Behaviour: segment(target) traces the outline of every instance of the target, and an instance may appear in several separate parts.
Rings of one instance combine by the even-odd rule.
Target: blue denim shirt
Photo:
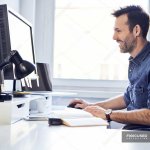
[[[134,58],[132,57],[129,58],[129,68],[128,73],[129,85],[127,88],[125,93],[124,94],[124,98],[127,108],[127,110],[131,110],[145,108],[149,108],[150,110],[150,42],[148,42],[141,52]]]

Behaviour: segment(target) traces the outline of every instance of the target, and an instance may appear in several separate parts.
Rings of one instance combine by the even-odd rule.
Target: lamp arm
[[[10,57],[8,57],[10,56],[6,57],[2,63],[0,65],[0,70],[2,70],[6,65],[10,64]]]

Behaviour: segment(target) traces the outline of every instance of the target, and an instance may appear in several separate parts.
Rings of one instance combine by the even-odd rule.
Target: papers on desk
[[[109,124],[104,120],[100,118],[93,117],[89,118],[83,118],[69,119],[64,119],[66,118],[62,119],[64,124],[65,125],[74,127],[79,126],[106,126]]]
[[[72,108],[67,108],[63,110],[57,110],[51,111],[50,116],[49,114],[50,118],[57,118],[62,119],[64,125],[75,127],[76,126],[107,126],[108,124],[108,122],[107,121],[97,117],[95,117],[91,114],[83,110]]]

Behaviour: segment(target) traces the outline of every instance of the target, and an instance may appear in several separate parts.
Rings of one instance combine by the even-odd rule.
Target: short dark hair
[[[127,6],[119,9],[119,10],[114,11],[112,14],[113,16],[118,17],[122,15],[127,14],[128,20],[128,21],[127,24],[128,22],[130,32],[132,32],[134,27],[137,25],[139,25],[141,27],[142,33],[143,38],[146,38],[149,27],[149,16],[140,6],[130,5],[132,6]]]

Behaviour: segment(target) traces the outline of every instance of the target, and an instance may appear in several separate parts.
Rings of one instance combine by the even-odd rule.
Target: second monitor
[[[33,87],[28,87],[27,85],[24,87],[21,88],[25,91],[52,91],[52,84],[50,74],[49,64],[47,63],[36,63],[37,67],[37,73],[39,77],[39,87],[36,80],[31,80],[32,86]]]

